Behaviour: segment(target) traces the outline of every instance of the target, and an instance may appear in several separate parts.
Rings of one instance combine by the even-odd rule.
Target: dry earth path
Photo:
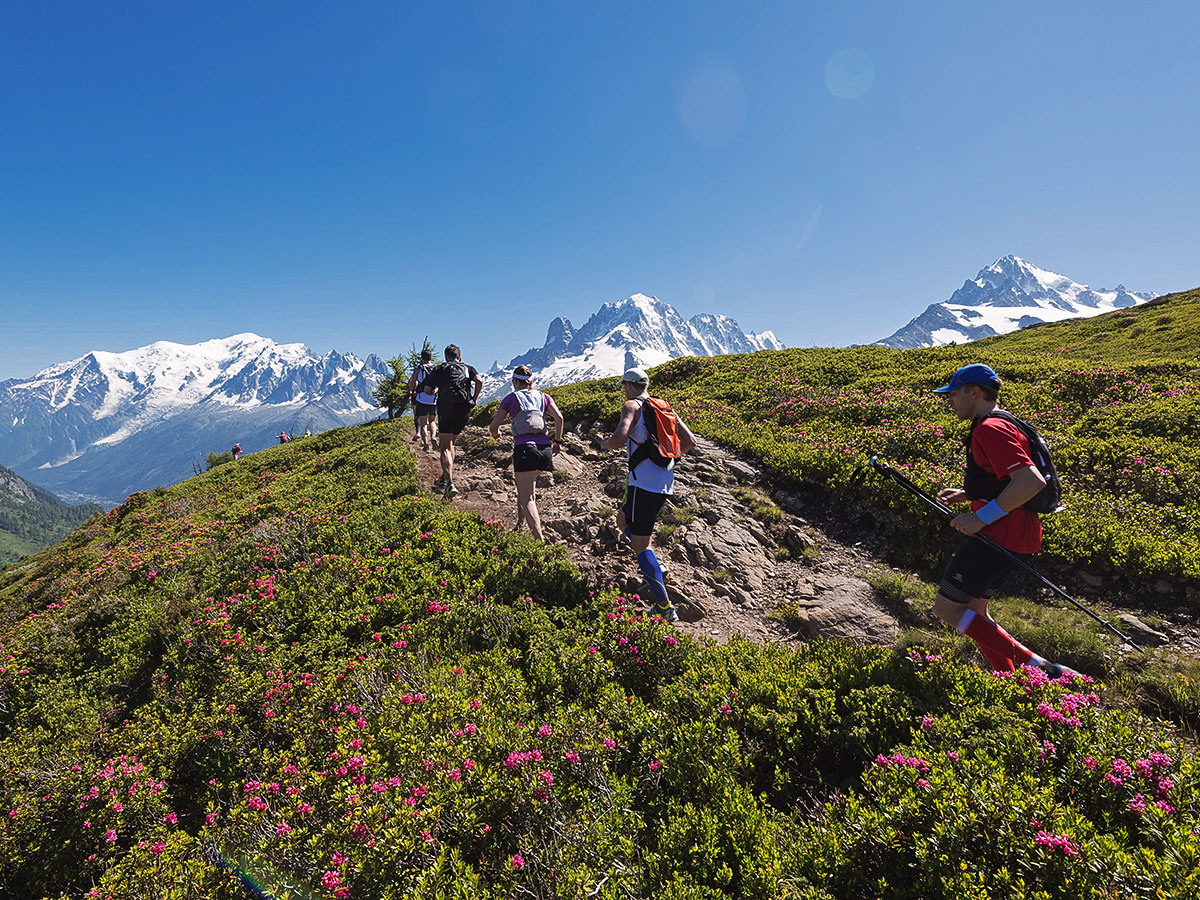
[[[661,514],[653,546],[664,568],[666,584],[680,612],[680,631],[723,642],[736,632],[752,639],[794,643],[821,634],[886,645],[894,642],[900,630],[896,617],[884,608],[862,574],[887,567],[866,550],[830,539],[817,524],[802,517],[798,499],[769,489],[758,467],[701,438],[698,447],[677,466],[676,491]],[[642,580],[629,544],[616,530],[614,514],[624,487],[626,471],[623,452],[598,450],[598,432],[587,423],[569,422],[554,473],[540,475],[537,500],[547,541],[563,546],[569,558],[594,585],[612,584],[629,593],[638,592]],[[491,520],[515,523],[516,509],[510,438],[497,443],[473,427],[462,435],[455,468],[456,506]],[[417,448],[419,479],[426,488],[441,474],[437,455]],[[794,630],[767,616],[783,603],[792,604]]]

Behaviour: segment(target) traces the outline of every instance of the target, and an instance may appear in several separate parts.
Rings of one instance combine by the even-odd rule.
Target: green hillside
[[[4,467],[0,465],[0,567],[54,544],[66,537],[73,529],[99,512],[101,508],[93,504],[74,506],[67,505],[48,492],[29,484]]]
[[[407,432],[399,422],[341,430],[252,455],[166,490],[134,496],[57,547],[0,572],[0,734],[4,772],[0,826],[0,897],[578,898],[1182,897],[1200,894],[1200,766],[1169,729],[1107,702],[1101,685],[1046,682],[1037,672],[1002,679],[937,655],[818,641],[799,651],[734,639],[726,646],[702,646],[629,608],[613,590],[583,583],[558,552],[417,495]],[[697,362],[696,413],[709,364]],[[768,353],[770,365],[805,357]],[[740,417],[730,433],[751,433]]]
[[[931,389],[944,383],[957,366],[987,360],[1004,378],[1001,405],[1035,424],[1051,444],[1064,485],[1066,510],[1044,518],[1046,537],[1043,559],[1068,563],[1105,578],[1125,592],[1144,597],[1167,582],[1195,600],[1200,577],[1200,290],[1094,318],[1036,327],[965,346],[902,351],[878,347],[791,350],[730,357],[677,359],[652,371],[652,389],[669,399],[695,431],[752,455],[782,482],[812,488],[864,517],[860,526],[888,536],[896,560],[931,574],[942,564],[950,534],[943,522],[907,494],[875,482],[857,483],[855,475],[871,454],[881,454],[927,488],[960,484],[966,424],[957,421]],[[566,416],[611,419],[621,404],[615,378],[553,390]]]
[[[1078,359],[1101,360],[1110,364],[1124,364],[1151,359],[1170,358],[1197,360],[1200,355],[1200,289],[1160,297],[1144,305],[1086,319],[1074,319],[1038,325],[1008,334],[975,342],[971,346],[987,353],[994,348],[1021,353],[1066,355]]]

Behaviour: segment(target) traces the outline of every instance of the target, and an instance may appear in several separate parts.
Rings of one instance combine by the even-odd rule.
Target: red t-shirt
[[[994,417],[982,420],[973,430],[971,448],[975,463],[999,479],[1008,479],[1014,470],[1034,465],[1030,452],[1028,441],[1017,426],[1003,419]],[[1034,553],[1042,548],[1042,527],[1038,515],[1023,508],[1016,508],[994,523],[984,527],[980,533],[1006,549],[1016,553]],[[988,501],[971,501],[972,512],[982,508]]]

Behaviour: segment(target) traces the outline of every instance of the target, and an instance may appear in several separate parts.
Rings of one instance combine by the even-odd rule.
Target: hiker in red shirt
[[[240,443],[235,443],[231,450],[232,457],[236,461],[239,457],[242,451]]]
[[[1010,420],[989,414],[999,410],[998,395],[1002,382],[990,365],[974,364],[958,369],[947,385],[937,389],[958,418],[973,422],[967,445],[967,468],[963,489],[943,489],[937,499],[948,506],[970,501],[971,511],[956,516],[949,524],[967,537],[951,557],[933,602],[934,613],[944,622],[972,638],[995,671],[1010,672],[1023,664],[1041,668],[1055,678],[1065,670],[1024,647],[988,616],[988,602],[994,586],[1015,566],[1012,560],[971,535],[982,534],[1011,553],[1025,556],[1041,550],[1042,530],[1039,515],[1021,507],[1045,487],[1045,478],[1033,461],[1028,438]]]

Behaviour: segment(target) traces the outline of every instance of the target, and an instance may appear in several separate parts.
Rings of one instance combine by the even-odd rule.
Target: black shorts
[[[622,508],[627,527],[632,535],[643,536],[652,535],[658,515],[667,497],[666,494],[648,491],[634,486],[627,486]]]
[[[977,538],[969,537],[959,546],[950,559],[939,586],[939,592],[956,603],[968,604],[972,599],[990,597],[992,590],[1015,566],[1013,560]],[[1024,558],[1027,554],[1013,554],[1019,558]]]
[[[415,400],[414,405],[414,417],[418,418],[423,417],[431,417],[436,415],[437,409],[436,404],[426,404]]]
[[[438,434],[458,435],[466,428],[473,407],[468,404],[443,405],[438,403],[437,407],[438,427]]]
[[[513,456],[514,472],[547,471],[553,471],[553,458],[552,445],[542,445],[531,442],[525,442],[514,445]]]

